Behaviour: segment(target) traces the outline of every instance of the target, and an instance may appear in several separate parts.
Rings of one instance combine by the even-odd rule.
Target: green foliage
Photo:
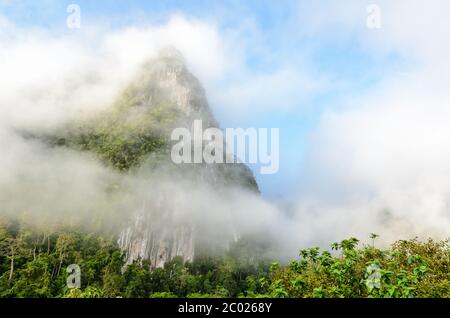
[[[313,297],[317,298],[334,297],[450,297],[450,250],[449,241],[436,242],[432,240],[421,242],[417,240],[399,241],[393,244],[391,248],[384,250],[369,246],[360,246],[359,241],[353,238],[332,244],[331,251],[323,251],[316,247],[300,250],[300,258],[285,265],[275,262],[271,263],[245,253],[248,243],[238,242],[230,251],[228,255],[218,256],[199,255],[193,262],[185,262],[178,257],[166,263],[163,268],[151,269],[150,265],[144,261],[125,266],[123,253],[119,249],[114,239],[98,233],[87,234],[68,230],[55,232],[39,231],[21,223],[0,224],[0,297],[31,297],[40,298],[49,297],[82,298],[113,297],[154,298],[185,297],[190,298],[257,297]],[[66,282],[68,273],[66,269],[69,264],[78,264],[81,269],[81,289],[68,289]]]
[[[276,272],[271,273],[271,285],[270,289],[272,296],[285,297],[313,297],[317,298],[328,297],[343,297],[347,298],[358,297],[396,298],[419,297],[450,297],[450,263],[448,257],[450,248],[449,241],[438,242],[431,240],[420,243],[417,239],[397,242],[388,250],[381,250],[371,246],[358,247],[359,240],[352,238],[338,243],[334,243],[330,246],[339,254],[333,256],[329,251],[321,251],[317,248],[307,249],[300,252],[301,260],[289,262],[288,266],[279,268]],[[378,236],[371,235],[370,239],[374,239]]]
[[[174,294],[170,292],[157,292],[150,295],[150,298],[178,298],[177,295]]]
[[[67,127],[65,132],[56,132],[54,136],[43,138],[49,143],[55,146],[64,146],[78,150],[85,151],[95,154],[101,160],[108,165],[119,171],[126,171],[138,166],[151,154],[167,154],[170,127],[174,125],[179,116],[179,110],[174,106],[164,102],[148,107],[144,107],[125,94],[123,98],[110,109],[100,113],[93,117],[72,123]]]

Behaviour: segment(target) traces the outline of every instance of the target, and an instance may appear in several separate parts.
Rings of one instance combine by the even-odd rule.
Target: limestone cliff
[[[141,72],[126,90],[122,98],[119,102],[122,108],[127,108],[127,121],[144,116],[150,109],[158,109],[163,112],[171,111],[175,113],[174,120],[165,122],[157,127],[147,127],[152,130],[158,129],[166,138],[173,127],[185,127],[190,128],[194,120],[201,119],[204,127],[219,127],[210,109],[203,89],[199,82],[188,70],[180,53],[172,48],[166,48],[160,52],[158,57],[147,62]],[[176,256],[181,256],[186,260],[193,260],[196,244],[196,236],[203,233],[196,233],[195,224],[181,223],[173,217],[174,213],[168,209],[169,204],[162,202],[156,208],[143,202],[142,207],[135,213],[134,217],[121,233],[119,241],[120,246],[126,253],[127,263],[139,260],[148,260],[152,267],[161,267],[167,261]],[[256,182],[250,170],[244,164],[222,164],[212,165],[202,164],[198,165],[182,165],[175,168],[179,170],[189,170],[189,176],[195,178],[200,182],[213,185],[232,186],[242,186],[258,192]],[[160,156],[160,160],[171,160],[167,156]],[[174,209],[183,209],[187,207],[179,206]]]
[[[175,48],[166,48],[160,52],[158,56],[146,62],[111,107],[89,118],[70,123],[61,130],[45,137],[48,143],[94,154],[107,166],[125,178],[130,175],[138,176],[142,179],[153,179],[153,186],[159,182],[158,178],[169,180],[188,180],[193,181],[184,190],[188,193],[195,184],[213,188],[222,187],[242,187],[258,192],[257,184],[250,169],[243,164],[173,164],[170,155],[171,146],[170,135],[175,127],[185,127],[190,129],[194,120],[202,119],[203,129],[219,126],[209,107],[204,90],[198,80],[188,70],[181,54]],[[158,194],[153,197],[143,197],[127,193],[131,189],[123,185],[113,185],[116,197],[120,197],[121,201],[132,200],[139,202],[121,202],[125,209],[132,209],[131,218],[128,223],[122,225],[118,242],[125,253],[127,263],[144,260],[149,261],[151,267],[161,267],[167,261],[176,256],[181,256],[186,260],[192,260],[199,240],[203,234],[192,220],[178,218],[179,213],[189,209],[189,203],[174,204],[174,199],[170,189],[154,191]],[[218,245],[226,246],[227,241],[237,237],[239,233],[231,233],[228,237],[217,238]],[[158,174],[145,173],[158,169]]]

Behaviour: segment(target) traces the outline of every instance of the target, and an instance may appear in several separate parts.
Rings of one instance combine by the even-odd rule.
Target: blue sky
[[[386,75],[402,66],[402,61],[393,50],[376,55],[362,43],[360,33],[367,32],[365,25],[366,12],[360,7],[360,24],[349,29],[345,24],[341,27],[338,23],[327,28],[311,29],[311,18],[316,14],[320,17],[321,11],[334,10],[327,6],[327,1],[318,6],[316,2],[283,0],[279,1],[191,1],[187,0],[117,1],[108,0],[98,1],[10,1],[0,1],[0,14],[20,27],[44,29],[58,37],[75,32],[65,28],[67,14],[65,10],[68,4],[76,3],[81,7],[83,29],[99,23],[112,30],[130,26],[164,25],[170,17],[176,14],[213,24],[222,35],[237,34],[242,41],[235,45],[245,45],[241,66],[246,72],[240,79],[241,83],[250,83],[256,77],[274,73],[283,68],[298,74],[306,74],[308,78],[318,82],[318,88],[303,92],[303,87],[288,89],[269,102],[262,109],[258,107],[261,97],[254,100],[254,109],[237,116],[224,105],[220,105],[221,97],[214,96],[210,99],[212,107],[222,127],[280,127],[280,171],[275,175],[259,175],[257,166],[253,167],[264,196],[281,199],[284,195],[301,186],[305,155],[308,151],[310,134],[327,111],[338,111],[350,96],[358,96],[375,87]],[[229,88],[235,79],[231,76],[218,81]],[[261,96],[272,92],[260,91]],[[251,95],[247,102],[252,103]],[[312,10],[305,15],[305,10]]]
[[[450,2],[446,0],[343,0],[150,1],[59,1],[55,0],[35,1],[0,0],[0,123],[24,125],[57,123],[70,110],[77,110],[104,102],[124,85],[139,65],[161,45],[173,44],[183,53],[192,72],[200,79],[206,90],[209,102],[222,128],[280,128],[280,171],[273,175],[259,175],[257,166],[252,166],[264,196],[262,209],[243,206],[248,212],[284,214],[269,203],[288,200],[290,230],[284,225],[279,232],[293,242],[304,242],[306,246],[351,237],[366,237],[371,233],[381,233],[386,242],[410,237],[449,236],[450,177],[450,58]],[[66,6],[73,2],[81,7],[81,29],[68,29]],[[11,164],[0,165],[5,171],[0,179],[7,188],[17,160],[13,154],[6,153],[0,160],[12,158]],[[368,4],[378,5],[379,28],[369,28],[367,22],[373,13]]]

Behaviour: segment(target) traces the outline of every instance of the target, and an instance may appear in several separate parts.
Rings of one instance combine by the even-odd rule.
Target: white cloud
[[[383,54],[390,51],[396,51],[403,60],[409,60],[408,72],[394,73],[387,77],[375,88],[363,96],[357,94],[348,97],[346,109],[328,111],[323,114],[321,122],[312,134],[305,179],[301,181],[304,185],[298,207],[298,217],[315,229],[311,234],[332,239],[345,237],[349,235],[362,235],[378,231],[387,239],[417,236],[447,236],[450,228],[450,109],[449,72],[450,68],[448,34],[450,24],[444,14],[450,10],[450,4],[445,1],[401,1],[389,2],[379,1],[383,14],[383,29],[375,36],[367,39],[367,33],[361,33],[360,41],[370,46],[375,54]],[[343,28],[355,27],[347,24]]]
[[[375,57],[395,52],[408,64],[404,73],[391,72],[377,87],[363,96],[356,92],[347,98],[347,108],[324,113],[320,124],[313,132],[308,156],[307,175],[300,181],[304,186],[298,197],[296,212],[288,225],[287,220],[279,220],[287,240],[296,245],[300,242],[327,242],[353,235],[363,236],[376,231],[388,238],[411,236],[416,234],[433,235],[445,234],[449,232],[450,180],[450,93],[447,86],[450,81],[450,44],[447,39],[450,23],[446,16],[450,9],[448,1],[379,1],[383,22],[381,30],[370,30],[365,27],[366,10],[362,2],[349,0],[345,6],[334,1],[306,8],[301,13],[302,32],[319,37],[328,35],[337,41],[357,38]],[[45,125],[59,121],[69,113],[89,109],[95,105],[107,105],[143,60],[153,55],[158,47],[172,43],[181,50],[194,73],[206,84],[216,108],[232,116],[243,116],[257,112],[270,113],[279,109],[292,110],[298,101],[327,87],[327,81],[312,75],[308,66],[301,71],[287,63],[269,71],[250,72],[246,60],[252,44],[236,30],[221,31],[213,24],[176,16],[163,25],[146,27],[134,27],[92,35],[53,37],[41,30],[19,30],[4,18],[0,20],[0,38],[9,40],[0,42],[0,113],[3,123],[23,125]],[[11,159],[0,173],[10,176]],[[269,211],[272,218],[277,212],[271,207],[260,207]],[[260,33],[251,25],[251,37]]]
[[[198,225],[206,222],[213,235],[225,234],[229,227],[241,227],[241,234],[259,229],[278,217],[275,210],[255,195],[242,192],[234,192],[224,197],[226,191],[201,184],[185,184],[187,177],[181,181],[179,176],[162,183],[165,173],[155,171],[124,175],[117,174],[90,155],[65,148],[50,148],[34,140],[19,136],[14,128],[24,128],[28,130],[62,124],[72,115],[90,111],[99,107],[108,107],[142,62],[154,55],[159,48],[169,44],[174,45],[182,51],[189,65],[199,77],[209,80],[222,77],[227,64],[222,39],[215,27],[201,22],[176,16],[165,25],[142,28],[131,27],[105,33],[99,28],[96,34],[67,35],[56,37],[42,30],[20,29],[11,24],[9,29],[0,31],[0,38],[8,39],[0,43],[0,148],[4,152],[0,158],[0,201],[2,205],[1,216],[31,214],[30,222],[43,223],[56,223],[73,219],[95,226],[97,219],[120,228],[128,221],[128,217],[148,200],[153,204],[149,213],[161,214],[161,198],[168,198],[165,208],[174,210],[180,220],[185,219]],[[116,196],[111,195],[111,185],[117,186],[124,183],[123,192]],[[201,233],[205,240],[212,236]],[[247,209],[251,204],[256,209]]]
[[[139,65],[153,56],[162,46],[173,45],[179,48],[185,56],[189,66],[201,79],[210,80],[221,76],[226,64],[220,35],[214,26],[193,20],[188,20],[180,16],[174,16],[165,25],[137,28],[131,27],[105,33],[101,28],[81,29],[78,35],[53,36],[44,30],[32,28],[18,28],[3,18],[1,23],[6,27],[0,30],[0,70],[0,109],[3,118],[12,124],[48,124],[59,121],[65,116],[81,111],[110,104],[115,95],[119,93],[123,86],[135,73]]]

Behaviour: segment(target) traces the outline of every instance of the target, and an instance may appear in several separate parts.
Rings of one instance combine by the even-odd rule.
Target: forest
[[[69,228],[51,231],[37,228],[18,221],[13,222],[2,220],[0,224],[0,298],[20,297],[33,298],[234,298],[375,298],[450,297],[450,241],[421,240],[415,239],[397,241],[387,249],[377,248],[377,235],[372,233],[366,245],[355,238],[351,238],[331,244],[329,248],[324,250],[314,247],[300,250],[297,259],[284,263],[258,257],[259,251],[251,248],[248,241],[241,240],[232,245],[226,254],[218,256],[196,255],[194,262],[185,262],[180,258],[175,258],[161,268],[151,269],[148,263],[140,260],[130,264],[125,264],[124,257],[113,236],[103,233],[92,233],[74,230]],[[69,272],[66,268],[71,264],[77,264],[81,270],[80,288],[70,288],[67,282]]]

